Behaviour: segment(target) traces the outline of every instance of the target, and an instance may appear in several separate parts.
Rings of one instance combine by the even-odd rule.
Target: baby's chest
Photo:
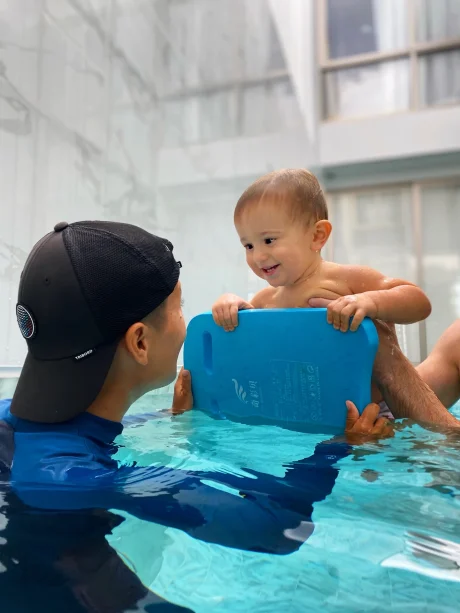
[[[334,300],[341,297],[349,294],[350,290],[346,284],[330,282],[328,283],[316,284],[309,287],[302,288],[297,291],[281,293],[272,297],[271,304],[267,304],[266,308],[301,308],[308,307],[308,301],[312,298],[322,298],[330,300]]]

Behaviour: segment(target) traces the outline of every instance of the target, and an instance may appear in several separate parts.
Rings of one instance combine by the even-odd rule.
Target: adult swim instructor
[[[0,414],[3,449],[8,451],[5,467],[11,467],[11,493],[19,508],[55,514],[59,517],[118,508],[141,518],[180,529],[198,539],[240,549],[281,554],[294,552],[313,530],[311,519],[313,504],[330,494],[338,472],[335,463],[349,453],[349,445],[332,441],[319,444],[310,458],[291,464],[283,479],[251,471],[252,477],[180,471],[163,467],[120,466],[112,457],[116,450],[114,440],[124,429],[120,422],[131,404],[148,391],[169,384],[176,376],[177,360],[186,333],[181,309],[180,266],[173,256],[171,243],[134,226],[111,222],[60,223],[34,247],[22,272],[17,309],[18,322],[29,349],[13,400],[0,405]],[[379,407],[369,406],[360,418],[354,406],[349,405],[348,436],[392,434],[385,420],[375,420]],[[172,408],[176,412],[191,408],[190,377],[181,372]],[[231,487],[234,494],[204,484],[204,479]],[[75,559],[67,572],[75,573]],[[13,534],[21,540],[22,529]],[[57,555],[54,548],[47,563]],[[14,446],[8,436],[13,431]]]

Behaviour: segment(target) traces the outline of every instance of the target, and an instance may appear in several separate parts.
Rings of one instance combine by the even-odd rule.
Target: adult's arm
[[[53,456],[42,462],[35,474],[28,474],[26,482],[13,470],[13,491],[28,506],[44,510],[57,511],[87,509],[102,509],[123,511],[142,519],[181,530],[202,541],[244,550],[280,554],[292,553],[306,540],[313,529],[311,518],[314,503],[323,500],[330,494],[338,474],[337,462],[350,452],[349,444],[341,442],[319,443],[310,457],[290,465],[284,479],[253,471],[245,471],[252,476],[240,476],[213,471],[189,472],[161,466],[141,467],[96,464],[75,451],[76,460],[69,465],[69,456]]]
[[[379,335],[379,347],[374,365],[374,379],[391,411],[396,418],[409,418],[419,422],[428,423],[450,428],[460,428],[460,422],[448,412],[446,408],[426,382],[422,378],[423,368],[419,374],[400,349],[393,323],[389,324],[376,320],[375,324]],[[316,308],[326,308],[330,301],[320,298],[314,298],[309,300],[309,306]]]
[[[374,366],[374,378],[387,404],[396,418],[409,418],[419,422],[424,422],[450,428],[460,428],[460,422],[448,411],[441,401],[404,355],[399,346],[394,326],[375,321],[379,335],[379,348]]]
[[[417,370],[424,382],[428,384],[445,407],[449,408],[460,399],[460,318],[445,331],[436,344],[427,359],[418,366]]]

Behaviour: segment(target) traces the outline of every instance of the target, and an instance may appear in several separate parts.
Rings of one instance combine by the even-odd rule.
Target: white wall
[[[127,2],[68,0],[16,0],[0,4],[0,365],[21,364],[25,353],[25,344],[17,329],[14,309],[20,272],[28,252],[36,240],[61,220],[72,221],[87,218],[116,219],[139,223],[151,231],[169,233],[168,213],[158,202],[156,172],[160,115],[155,99],[152,40],[154,17],[150,2],[137,1]]]
[[[248,275],[243,253],[233,228],[232,211],[239,194],[253,178],[281,165],[309,165],[315,154],[312,138],[307,132],[302,113],[310,113],[309,102],[296,102],[306,85],[298,82],[299,58],[288,51],[283,11],[299,0],[282,0],[273,11],[275,26],[271,34],[269,0],[241,0],[236,12],[234,0],[20,0],[0,2],[0,367],[21,365],[27,348],[16,327],[15,308],[19,276],[27,254],[35,242],[60,220],[73,221],[86,218],[128,221],[169,237],[176,246],[178,257],[182,260],[186,318],[209,308],[221,291],[248,292]],[[212,88],[234,78],[251,81],[249,92],[241,88],[240,123],[244,128],[233,135],[226,128],[231,108],[209,105],[201,119],[189,114],[172,115],[164,95],[188,88]],[[172,147],[167,135],[173,132],[199,133],[199,119],[208,141]],[[273,69],[281,75],[272,92],[262,98],[264,73]],[[288,66],[296,66],[296,79],[291,82],[277,44],[289,55]],[[240,63],[238,49],[246,49],[245,61]],[[262,122],[260,103],[265,100]]]
[[[305,122],[307,141],[312,144],[316,142],[318,125],[317,121],[318,113],[317,63],[316,42],[316,13],[314,0],[269,0],[269,5],[285,56],[288,69],[298,98],[299,106]]]
[[[319,135],[319,157],[322,167],[367,162],[425,155],[438,155],[460,150],[460,106],[442,108],[433,108],[416,112],[397,113],[390,115],[361,119],[325,122],[321,125]]]

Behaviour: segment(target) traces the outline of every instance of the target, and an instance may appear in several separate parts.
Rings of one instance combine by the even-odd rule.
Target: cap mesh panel
[[[117,222],[79,222],[68,227],[64,234],[64,241],[84,295],[102,334],[108,341],[125,332],[129,326],[146,316],[163,302],[173,290],[179,278],[179,269],[172,253],[172,245],[169,241],[155,236],[135,226]]]

